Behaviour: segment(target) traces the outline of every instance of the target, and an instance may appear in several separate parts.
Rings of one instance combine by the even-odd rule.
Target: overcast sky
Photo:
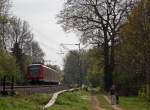
[[[78,38],[73,34],[66,34],[60,26],[56,23],[57,21],[56,16],[63,7],[63,0],[13,0],[13,7],[12,5],[13,14],[19,17],[24,20],[28,21],[35,36],[35,40],[37,40],[44,51],[46,55],[45,58],[47,60],[52,60],[53,63],[58,65],[61,66],[62,66],[63,62],[63,57],[64,55],[57,54],[57,52],[59,52],[61,43],[78,43]],[[74,47],[70,47],[69,45],[69,48],[73,48]]]

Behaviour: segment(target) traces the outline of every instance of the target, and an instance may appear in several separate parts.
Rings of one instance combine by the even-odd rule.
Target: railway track
[[[14,90],[16,94],[27,94],[42,93],[53,93],[61,90],[68,89],[70,88],[68,86],[60,85],[27,85],[25,86],[14,86],[13,90]],[[10,86],[6,86],[6,91],[11,92],[11,90],[12,90]],[[1,86],[0,86],[0,87],[1,92],[3,87]]]

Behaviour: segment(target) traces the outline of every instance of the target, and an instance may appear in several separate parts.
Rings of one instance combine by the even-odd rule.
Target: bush
[[[16,65],[16,61],[14,57],[9,54],[5,52],[1,52],[0,55],[0,77],[3,78],[5,76],[14,76],[16,80],[20,79],[18,78],[19,68],[17,64]]]

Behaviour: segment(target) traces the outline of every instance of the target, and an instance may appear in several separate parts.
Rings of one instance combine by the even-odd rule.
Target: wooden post
[[[3,83],[2,81],[3,86],[3,90],[2,93],[1,91],[2,95],[6,96],[4,95],[8,95],[8,92],[6,90],[6,76],[3,77]]]
[[[6,76],[4,76],[3,81],[3,92],[7,91],[6,90]]]
[[[11,79],[11,95],[14,95],[15,94],[14,89],[14,76],[12,76]]]

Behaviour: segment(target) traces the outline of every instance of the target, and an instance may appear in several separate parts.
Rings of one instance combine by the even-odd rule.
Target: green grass
[[[150,110],[150,107],[147,101],[143,99],[136,97],[120,97],[120,102],[119,106],[127,110]]]
[[[75,91],[71,92],[68,92],[64,93],[58,97],[58,98],[55,105],[48,109],[49,110],[91,110],[90,98],[90,94],[84,91]]]
[[[49,100],[51,96],[48,94],[33,94],[35,95],[25,96],[19,96],[9,97],[11,96],[5,97],[0,97],[0,110],[42,110],[42,108]]]

